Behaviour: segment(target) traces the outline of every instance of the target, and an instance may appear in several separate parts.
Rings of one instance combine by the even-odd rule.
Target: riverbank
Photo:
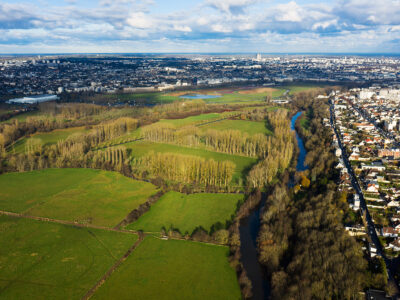
[[[260,263],[258,259],[257,239],[259,234],[261,223],[260,217],[265,205],[267,195],[264,193],[259,204],[253,209],[249,215],[241,220],[239,229],[241,244],[240,248],[242,265],[245,271],[252,284],[252,291],[253,295],[250,299],[258,300],[270,298],[271,288],[268,276],[264,267]],[[297,142],[299,150],[297,160],[296,171],[303,171],[307,169],[304,163],[307,152],[304,146],[303,141],[296,131],[295,124],[298,118],[301,116],[302,112],[297,112],[291,119],[291,130],[295,132]]]

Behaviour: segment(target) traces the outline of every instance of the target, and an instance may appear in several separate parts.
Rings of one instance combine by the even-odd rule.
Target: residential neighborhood
[[[400,253],[400,170],[399,166],[400,150],[398,141],[400,137],[399,132],[400,111],[398,107],[400,100],[400,91],[397,87],[383,88],[374,86],[367,89],[352,89],[345,91],[336,91],[331,94],[331,106],[334,122],[333,126],[338,134],[333,136],[333,142],[336,149],[335,153],[338,158],[338,163],[336,167],[340,172],[340,187],[342,191],[347,192],[347,198],[350,206],[356,214],[356,223],[346,228],[351,235],[359,235],[367,221],[365,215],[370,214],[374,233],[376,232],[385,255],[390,258],[395,257]],[[375,257],[378,253],[375,246],[370,244],[368,248],[370,257]],[[360,201],[365,201],[365,210],[361,205]]]

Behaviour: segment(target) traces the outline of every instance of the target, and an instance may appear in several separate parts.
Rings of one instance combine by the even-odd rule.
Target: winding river
[[[241,259],[248,276],[252,283],[253,291],[253,295],[252,299],[257,300],[268,299],[270,295],[270,284],[263,266],[258,262],[257,239],[260,227],[260,214],[265,204],[265,195],[258,207],[247,217],[242,219],[240,226],[241,252]],[[291,130],[295,131],[297,143],[299,148],[299,152],[296,169],[298,171],[303,171],[307,169],[304,163],[305,159],[307,153],[302,140],[296,131],[295,126],[296,120],[301,116],[302,112],[298,112],[291,118]]]

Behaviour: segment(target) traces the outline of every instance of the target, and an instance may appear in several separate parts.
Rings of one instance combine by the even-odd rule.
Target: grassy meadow
[[[42,133],[38,133],[34,134],[29,137],[23,138],[16,142],[8,151],[19,153],[25,152],[27,143],[32,139],[39,141],[41,145],[45,146],[55,144],[59,141],[64,140],[73,135],[78,135],[86,132],[87,130],[83,127],[72,127],[74,128],[61,129],[57,129],[50,132]]]
[[[236,104],[251,103],[253,104],[263,102],[265,101],[265,97],[270,95],[274,98],[281,97],[287,89],[292,89],[284,86],[274,88],[262,87],[236,88],[236,89],[225,88],[205,89],[198,89],[182,91],[164,92],[134,93],[122,93],[98,95],[90,97],[87,97],[86,101],[93,102],[128,102],[145,103],[154,105],[159,104],[170,103],[178,100],[182,100],[184,95],[198,94],[209,95],[217,95],[221,97],[217,98],[203,99],[207,103]]]
[[[170,227],[178,229],[182,233],[188,232],[190,235],[196,227],[202,226],[205,230],[209,231],[211,226],[219,222],[223,224],[227,221],[231,221],[231,216],[235,214],[238,202],[243,200],[243,194],[212,194],[208,193],[192,194],[188,195],[171,191],[162,196],[156,203],[152,205],[149,211],[142,216],[135,222],[129,225],[128,229],[142,230],[146,232],[160,232],[162,227],[169,229]]]
[[[226,112],[222,113],[212,113],[202,114],[181,119],[164,119],[160,120],[160,123],[166,123],[171,124],[178,128],[183,126],[192,125],[198,125],[204,123],[209,122],[228,117],[235,114],[237,112]]]
[[[2,121],[0,121],[0,125],[2,123],[10,123],[14,120],[19,120],[17,121],[22,122],[26,121],[27,118],[31,116],[37,116],[41,114],[37,111],[31,111],[29,112],[25,112],[17,115],[13,117],[8,120]]]
[[[4,216],[0,216],[0,299],[81,299],[86,293],[105,273],[116,261],[124,255],[137,239],[137,235],[76,227]]]
[[[234,269],[229,265],[227,257],[229,252],[227,247],[197,243],[189,241],[175,240],[162,240],[149,236],[142,242],[128,258],[95,293],[92,299],[160,299],[214,299],[229,299],[237,300],[242,298]]]
[[[242,120],[224,120],[222,121],[201,126],[201,129],[205,131],[209,129],[222,130],[238,130],[245,133],[252,135],[259,133],[270,135],[274,134],[266,127],[265,122],[261,122]]]
[[[49,169],[38,171],[19,173],[11,173],[0,175],[0,210],[51,218],[112,227],[118,224],[131,211],[146,201],[149,197],[157,192],[156,187],[149,183],[134,180],[123,176],[119,173],[88,169]]]
[[[156,152],[165,153],[174,153],[188,155],[192,155],[202,157],[206,159],[213,159],[217,161],[224,161],[229,160],[235,163],[236,167],[234,175],[232,181],[234,184],[238,184],[241,177],[250,169],[252,165],[256,163],[257,159],[243,156],[233,155],[211,151],[203,149],[197,148],[192,148],[174,145],[171,144],[157,143],[146,141],[138,141],[136,142],[128,143],[124,145],[127,149],[131,149],[131,153],[133,157],[140,157],[147,154],[152,151]]]

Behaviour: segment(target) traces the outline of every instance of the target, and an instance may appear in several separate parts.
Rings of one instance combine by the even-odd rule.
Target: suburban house
[[[392,237],[390,238],[398,237],[398,233],[396,231],[393,227],[383,227],[381,230],[381,235],[384,237]]]

